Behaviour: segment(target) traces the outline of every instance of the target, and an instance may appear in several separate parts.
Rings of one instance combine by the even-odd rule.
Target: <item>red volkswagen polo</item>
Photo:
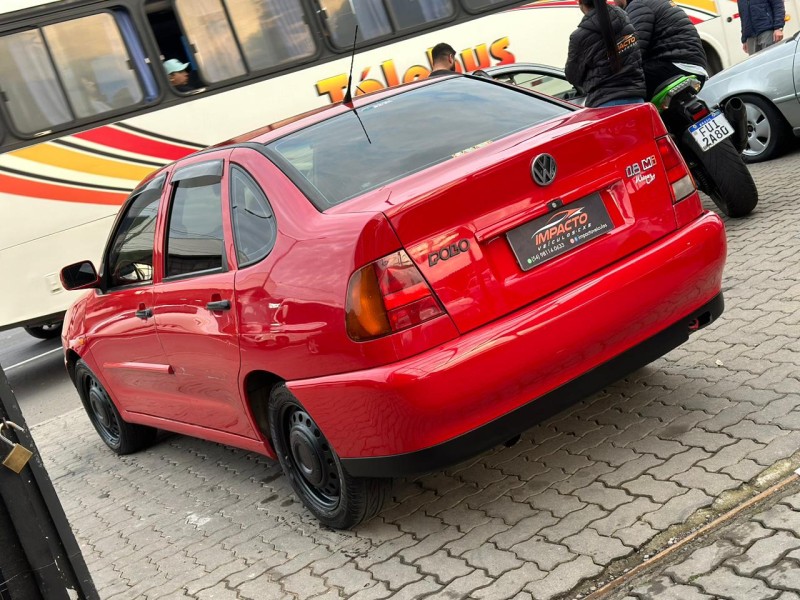
[[[98,269],[87,261],[63,269],[64,287],[90,290],[69,310],[63,333],[67,367],[91,420],[104,442],[118,454],[132,453],[152,442],[157,428],[199,437],[278,458],[302,502],[326,525],[345,529],[378,512],[386,492],[386,477],[438,469],[505,442],[543,418],[669,351],[722,313],[721,278],[727,245],[721,220],[703,208],[686,166],[651,105],[589,110],[483,78],[452,75],[368,95],[278,124],[183,159],[151,175],[123,206]]]

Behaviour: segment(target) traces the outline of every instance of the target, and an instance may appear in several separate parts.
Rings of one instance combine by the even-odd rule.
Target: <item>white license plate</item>
[[[700,147],[702,151],[707,151],[733,134],[733,130],[731,125],[722,112],[717,110],[690,127],[689,131]]]

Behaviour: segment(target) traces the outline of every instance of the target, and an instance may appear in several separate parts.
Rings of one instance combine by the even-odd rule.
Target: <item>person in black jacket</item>
[[[577,28],[570,36],[567,62],[565,68],[566,79],[573,85],[584,90],[587,95],[586,107],[597,107],[644,102],[645,81],[635,32],[624,11],[614,6],[610,6],[603,0],[580,0],[580,7],[584,16]]]
[[[783,39],[783,29],[785,18],[785,8],[783,0],[738,0],[738,8],[741,21],[743,50],[751,55]]]
[[[636,32],[644,70],[648,100],[652,98],[657,88],[665,81],[677,75],[695,75],[703,84],[708,76],[706,55],[696,28],[682,9],[669,0],[614,0],[619,7],[625,9]]]

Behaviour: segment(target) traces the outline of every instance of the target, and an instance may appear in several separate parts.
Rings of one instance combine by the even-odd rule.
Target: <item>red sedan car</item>
[[[386,477],[438,469],[505,442],[545,417],[669,351],[722,313],[721,279],[727,246],[721,219],[703,209],[687,168],[651,105],[591,110],[483,78],[454,74],[366,96],[274,125],[170,164],[148,178],[123,206],[98,270],[87,261],[62,270],[65,288],[90,290],[69,310],[63,332],[67,367],[92,422],[106,445],[122,455],[151,444],[157,429],[170,430],[277,457],[301,500],[326,525],[345,529],[378,512],[386,492]]]

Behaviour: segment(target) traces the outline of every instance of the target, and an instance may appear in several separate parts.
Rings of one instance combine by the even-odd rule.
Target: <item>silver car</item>
[[[708,80],[698,95],[710,105],[716,105],[738,95],[746,105],[748,126],[748,144],[743,153],[744,160],[751,163],[767,160],[776,156],[785,148],[794,135],[800,136],[800,99],[796,85],[800,86],[800,35],[796,34],[783,42],[773,45],[742,62],[718,73]]]

